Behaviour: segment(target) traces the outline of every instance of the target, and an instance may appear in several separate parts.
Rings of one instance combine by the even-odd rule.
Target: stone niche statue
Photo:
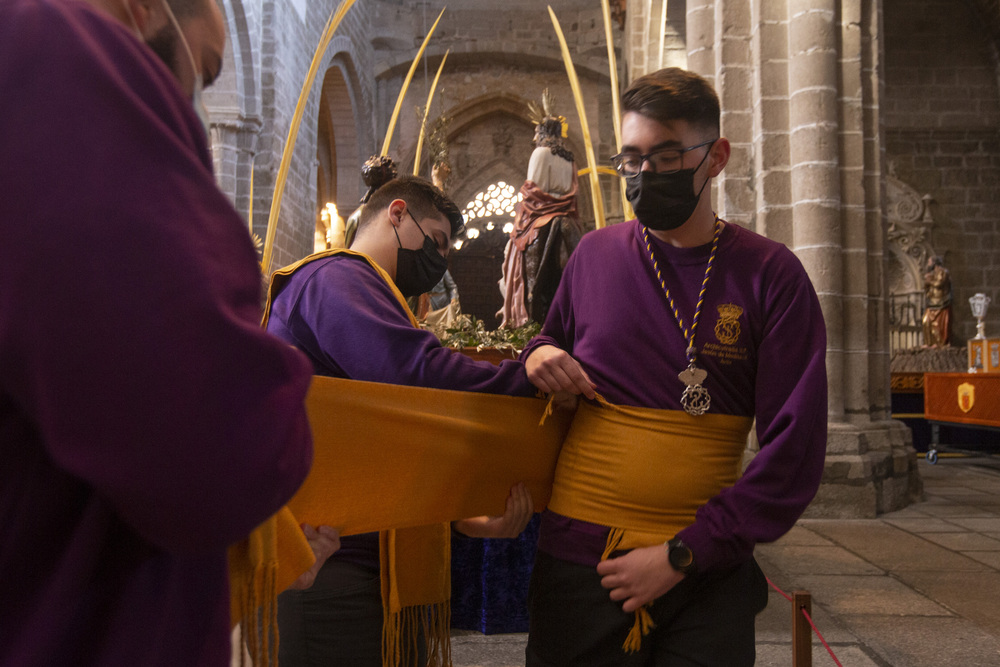
[[[536,125],[534,139],[535,147],[529,162],[526,180],[520,190],[522,200],[517,207],[512,231],[505,249],[500,289],[504,296],[503,308],[496,314],[501,320],[501,327],[517,328],[531,321],[544,322],[567,260],[583,233],[577,214],[577,177],[574,156],[564,145],[567,128],[565,118],[551,114],[551,100],[547,89],[543,92],[542,107],[530,102],[531,121]]]
[[[950,340],[950,333],[951,307],[953,295],[949,271],[945,268],[942,257],[936,256],[929,258],[923,277],[925,292],[925,311],[922,319],[924,342],[924,347],[948,347]]]

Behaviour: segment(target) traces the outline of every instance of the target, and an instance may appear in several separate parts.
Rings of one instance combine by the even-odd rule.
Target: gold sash
[[[693,522],[697,509],[737,480],[752,419],[729,415],[707,414],[695,417],[680,411],[581,403],[560,455],[549,508],[559,514],[622,530],[621,540],[614,548],[628,549],[662,543]]]
[[[386,620],[383,632],[383,663],[397,665],[402,652],[423,630],[431,665],[449,665],[450,521],[472,516],[502,514],[510,486],[525,481],[540,511],[548,500],[559,446],[569,427],[570,415],[558,414],[539,424],[547,406],[544,400],[373,383],[316,376],[310,388],[306,403],[314,441],[314,461],[307,479],[287,506],[230,551],[234,623],[242,619],[250,650],[258,667],[275,652],[276,641],[269,641],[276,625],[273,598],[315,562],[298,523],[338,527],[342,536],[379,530],[383,604]],[[296,269],[309,262],[336,254],[350,254],[368,262],[386,280],[405,309],[405,301],[385,272],[366,255],[338,249],[314,255],[274,274],[264,320],[269,316],[271,299]],[[264,607],[264,636],[256,634],[256,606]]]
[[[562,515],[612,527],[602,560],[618,549],[630,549],[661,544],[694,522],[697,509],[738,479],[747,436],[752,424],[752,418],[727,415],[706,414],[695,417],[684,412],[611,405],[604,402],[600,405],[581,403],[559,458],[549,508]],[[635,611],[635,623],[623,646],[629,652],[638,650],[642,639],[654,626],[646,608]]]
[[[737,479],[750,418],[709,414],[696,417],[674,411],[582,403],[570,430],[570,415],[557,413],[543,421],[548,406],[541,400],[315,377],[306,400],[316,453],[310,474],[290,504],[230,550],[234,621],[242,620],[257,667],[276,654],[275,596],[315,562],[298,523],[335,526],[345,535],[379,530],[385,617],[383,663],[394,666],[421,626],[428,639],[429,665],[450,665],[448,641],[450,521],[483,514],[500,515],[510,486],[525,481],[539,510],[547,505],[560,514],[612,527],[606,552],[661,543],[692,523],[697,508]],[[265,313],[265,326],[272,299],[295,270],[309,262],[337,254],[349,254],[368,262],[386,281],[408,314],[410,310],[388,275],[367,255],[336,249],[311,256],[274,274]],[[636,647],[652,623],[642,609],[627,647]],[[257,605],[266,613],[263,638],[256,633]]]

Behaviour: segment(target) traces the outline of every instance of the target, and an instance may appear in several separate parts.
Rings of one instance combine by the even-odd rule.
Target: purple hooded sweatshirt
[[[306,476],[313,452],[303,403],[312,370],[302,355],[260,329],[260,279],[255,254],[241,218],[214,183],[204,130],[172,75],[156,56],[123,26],[77,0],[4,0],[0,5],[0,325],[0,665],[225,666],[229,661],[229,595],[226,550],[284,504]]]
[[[349,255],[339,255],[315,260],[299,268],[274,298],[267,330],[304,352],[312,362],[315,374],[365,381],[402,385],[521,396],[532,396],[536,391],[528,381],[523,364],[514,360],[504,360],[499,367],[485,361],[477,361],[443,346],[431,331],[413,327],[408,314],[384,279],[365,260]],[[377,571],[379,567],[378,532],[342,537],[341,548],[330,559],[349,561]]]
[[[755,543],[775,540],[790,529],[816,493],[823,468],[827,430],[826,335],[818,298],[799,260],[784,246],[731,223],[724,225],[695,336],[699,367],[708,372],[703,385],[712,397],[709,412],[754,417],[761,449],[741,478],[697,510],[696,522],[678,534],[693,551],[700,572],[729,567],[751,558]],[[680,398],[685,387],[676,375],[687,367],[687,344],[655,272],[637,220],[587,233],[571,257],[543,329],[521,355],[524,359],[541,344],[555,344],[577,357],[600,393],[612,403],[681,411]],[[712,245],[678,249],[649,235],[657,263],[685,326],[690,329]],[[555,556],[585,565],[596,565],[604,549],[608,528],[548,512],[543,515],[539,548]]]

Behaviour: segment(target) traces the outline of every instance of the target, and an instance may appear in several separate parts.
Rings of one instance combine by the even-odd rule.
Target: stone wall
[[[229,36],[222,77],[205,95],[211,118],[214,157],[219,183],[244,215],[249,214],[252,171],[253,210],[252,230],[261,240],[265,239],[277,175],[296,105],[324,25],[338,3],[331,0],[315,0],[307,3],[284,0],[225,0],[221,3],[226,17]],[[353,117],[370,120],[368,127],[361,123],[352,128],[352,140],[370,150],[375,127],[372,117],[374,82],[370,76],[356,74],[372,70],[368,3],[358,2],[348,13],[323,58],[298,131],[275,233],[272,270],[292,262],[311,252],[317,209],[317,140],[321,92],[328,69],[341,69]],[[347,189],[355,199],[360,186],[360,162],[352,166],[354,180]]]
[[[456,163],[451,184],[454,196],[462,201],[502,177],[519,187],[523,181],[533,133],[526,104],[540,101],[543,89],[548,88],[554,100],[554,112],[566,116],[569,126],[568,141],[581,168],[587,164],[581,125],[552,23],[544,5],[511,10],[504,6],[488,12],[460,4],[446,11],[427,50],[428,66],[419,68],[407,93],[389,152],[407,173],[412,171],[420,120],[415,110],[425,104],[430,85],[444,52],[450,52],[431,107],[430,120],[442,114],[453,119],[448,133]],[[611,110],[604,28],[600,8],[583,10],[565,3],[553,6],[569,45],[585,100],[587,120],[596,160],[604,165],[616,150]],[[421,42],[382,39],[377,52],[378,128],[384,132],[406,73]],[[376,3],[375,22],[391,33],[403,31],[405,26],[419,26],[417,32],[422,38],[423,12],[418,8],[411,9]],[[602,192],[617,193],[617,181],[602,176]],[[490,136],[490,140],[476,143],[475,135]],[[432,11],[426,19],[430,24],[438,14]],[[581,179],[581,193],[590,187]],[[422,165],[421,174],[427,176],[428,165]],[[580,206],[590,211],[589,199]],[[609,201],[611,216],[617,211]]]
[[[402,105],[389,151],[404,173],[411,173],[419,129],[416,108],[425,104],[430,82],[445,51],[451,50],[429,119],[442,115],[456,117],[451,134],[459,167],[451,183],[459,200],[504,177],[520,187],[526,167],[532,133],[526,102],[540,99],[542,90],[549,87],[556,101],[556,112],[567,116],[570,128],[569,142],[582,168],[587,163],[581,126],[548,11],[536,3],[515,2],[499,5],[475,1],[454,5],[445,12]],[[272,270],[310,253],[313,247],[319,195],[336,201],[342,214],[348,215],[364,191],[359,168],[366,157],[379,152],[404,78],[424,36],[442,7],[388,0],[364,0],[350,8],[324,58],[309,97],[295,146],[275,235]],[[332,0],[293,3],[289,0],[223,0],[230,36],[222,77],[206,97],[213,123],[213,145],[219,182],[241,212],[249,212],[251,164],[253,169],[253,231],[264,240],[280,161],[299,94],[325,21],[337,4]],[[616,152],[604,26],[600,6],[583,9],[578,2],[551,2],[569,44],[583,92],[596,162],[603,165]],[[601,176],[600,189],[610,221],[622,219],[618,178]],[[592,199],[587,180],[581,180],[581,209],[593,224]],[[336,92],[338,100],[329,96],[320,107],[321,91]],[[354,125],[344,120],[345,113],[354,116]],[[624,36],[615,26],[615,40]]]
[[[995,304],[988,313],[987,332],[1000,332],[1000,133],[1000,94],[996,48],[985,31],[973,3],[966,0],[884,0],[886,97],[882,106],[889,165],[897,177],[911,187],[932,197],[931,209],[935,222],[930,239],[936,253],[944,256],[952,278],[955,299],[953,333],[958,345],[975,335],[975,323],[967,299],[978,291],[991,296]]]

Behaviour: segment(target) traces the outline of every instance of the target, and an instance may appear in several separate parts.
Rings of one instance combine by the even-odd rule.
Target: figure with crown
[[[529,104],[531,119],[535,124],[534,149],[529,162],[526,180],[520,190],[521,200],[516,211],[514,225],[504,253],[503,274],[500,285],[504,298],[503,308],[497,313],[502,327],[517,328],[530,321],[543,322],[547,313],[568,258],[583,232],[577,216],[577,174],[573,155],[564,145],[568,127],[564,117],[552,115],[549,91],[544,89],[541,106],[533,102]]]

